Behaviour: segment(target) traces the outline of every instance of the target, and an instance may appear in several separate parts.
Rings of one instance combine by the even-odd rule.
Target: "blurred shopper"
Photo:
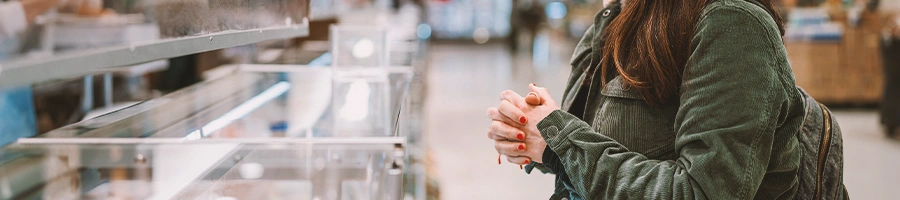
[[[576,48],[572,61],[573,70],[561,104],[551,98],[548,90],[531,84],[531,93],[523,97],[511,91],[502,92],[500,106],[488,109],[488,115],[493,121],[489,134],[497,151],[513,164],[526,165],[529,174],[533,168],[557,175],[556,189],[551,199],[845,199],[847,194],[842,182],[842,145],[840,130],[829,111],[796,86],[782,40],[783,22],[774,5],[776,0],[710,0],[688,1],[622,0],[613,3],[598,13],[592,26]]]
[[[13,142],[18,138],[34,136],[37,131],[32,91],[29,86],[19,87],[20,88],[6,89],[0,92],[0,147]],[[0,2],[0,60],[5,60],[17,53],[16,51],[19,47],[16,35],[24,31],[30,23],[34,22],[37,16],[59,5],[63,1],[59,0],[23,0],[19,1],[12,1]]]
[[[534,40],[540,29],[540,24],[546,22],[546,18],[543,4],[539,1],[535,0],[517,0],[513,2],[513,6],[510,18],[511,29],[509,39],[510,48],[514,51],[517,51],[523,44],[520,43],[522,37],[525,37],[528,42],[524,44],[533,45]]]
[[[885,128],[885,131],[888,137],[900,140],[900,15],[891,18],[886,28],[885,35],[886,40],[882,45],[882,51],[883,67],[885,79],[884,85],[883,98],[880,111],[881,121]]]

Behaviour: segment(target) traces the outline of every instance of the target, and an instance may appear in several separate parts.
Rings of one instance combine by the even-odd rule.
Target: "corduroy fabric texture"
[[[592,26],[578,45],[572,59],[573,70],[560,110],[555,111],[537,125],[548,145],[544,155],[544,162],[526,166],[529,174],[535,167],[546,173],[565,174],[568,180],[557,179],[557,188],[551,199],[791,199],[797,191],[801,152],[797,134],[803,123],[806,104],[795,83],[777,25],[769,14],[760,6],[744,0],[720,0],[711,3],[702,11],[692,42],[692,53],[684,72],[678,103],[666,106],[652,106],[646,103],[639,92],[627,89],[619,77],[604,79],[597,78],[585,85],[584,67],[597,63],[593,57],[599,54],[600,33],[621,8],[614,4],[598,13]],[[607,87],[601,87],[599,81],[608,81]]]

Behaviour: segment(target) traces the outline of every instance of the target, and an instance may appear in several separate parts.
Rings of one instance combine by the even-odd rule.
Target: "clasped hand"
[[[492,121],[488,136],[494,143],[496,151],[502,155],[507,156],[507,160],[511,163],[520,165],[527,164],[534,162],[542,163],[542,155],[547,145],[537,128],[537,124],[554,111],[559,109],[558,105],[552,98],[546,88],[540,87],[530,83],[529,87],[531,91],[525,98],[515,92],[508,90],[501,92],[500,103],[497,107],[488,108],[487,115]]]

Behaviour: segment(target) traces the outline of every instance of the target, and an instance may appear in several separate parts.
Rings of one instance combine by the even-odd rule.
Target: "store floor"
[[[549,49],[538,50],[536,59],[526,53],[513,54],[501,43],[476,44],[458,43],[436,43],[431,47],[428,80],[426,117],[427,142],[431,147],[438,174],[442,199],[454,200],[473,199],[496,199],[500,200],[545,199],[551,194],[553,187],[553,176],[536,173],[528,175],[517,166],[506,163],[497,166],[497,156],[491,141],[487,139],[487,132],[490,122],[485,115],[486,108],[497,105],[500,91],[511,89],[521,93],[528,93],[527,84],[534,83],[547,87],[558,100],[562,94],[569,71],[568,59],[571,54],[572,42],[560,39],[545,41]],[[894,182],[900,180],[900,143],[885,139],[880,129],[876,112],[872,110],[835,110],[835,115],[843,129],[845,148],[845,183],[853,199],[894,199],[900,195]]]

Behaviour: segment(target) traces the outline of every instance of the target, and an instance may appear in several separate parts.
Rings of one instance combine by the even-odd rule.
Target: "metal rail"
[[[207,138],[194,140],[179,138],[20,138],[17,143],[22,145],[35,144],[206,144],[229,143],[252,144],[406,144],[406,137],[348,137],[344,138],[334,137],[324,137],[322,138]]]
[[[203,35],[159,40],[145,43],[140,43],[59,54],[49,58],[45,57],[29,58],[0,63],[0,90],[4,89],[62,78],[91,74],[100,69],[133,65],[163,59],[227,48],[270,40],[295,38],[307,36],[309,32],[309,20],[304,20],[302,24],[235,31],[226,31]]]

